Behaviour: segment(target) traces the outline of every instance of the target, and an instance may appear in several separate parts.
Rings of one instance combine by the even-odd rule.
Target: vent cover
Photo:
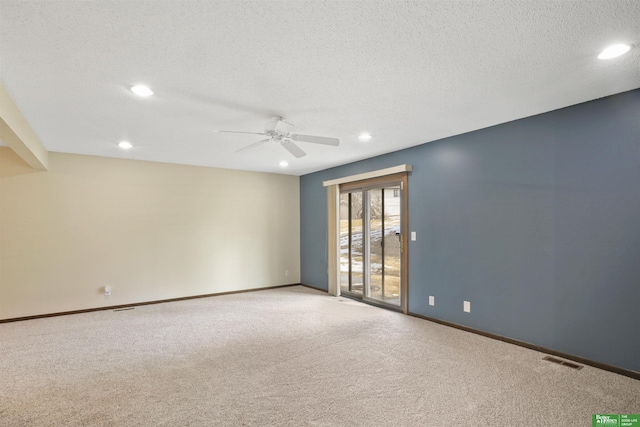
[[[570,368],[578,370],[583,368],[583,366],[557,358],[551,356],[547,356],[542,359],[548,361],[549,361],[560,365],[569,367]]]

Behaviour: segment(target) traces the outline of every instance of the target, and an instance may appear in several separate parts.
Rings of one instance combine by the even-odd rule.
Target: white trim
[[[327,187],[329,186],[368,179],[404,172],[408,172],[412,171],[412,165],[408,164],[405,164],[397,166],[388,168],[354,175],[346,177],[334,179],[333,180],[323,181],[323,186]]]

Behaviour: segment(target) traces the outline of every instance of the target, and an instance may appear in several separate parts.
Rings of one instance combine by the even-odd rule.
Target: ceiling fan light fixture
[[[358,137],[359,140],[363,142],[366,142],[371,140],[372,136],[368,133],[361,133]]]
[[[622,55],[628,52],[632,48],[628,45],[622,44],[618,44],[607,47],[598,55],[598,59],[611,59]]]
[[[154,93],[148,86],[140,84],[139,84],[132,86],[130,89],[133,93],[140,97],[148,97],[152,95]]]
[[[300,158],[306,156],[306,152],[295,143],[300,142],[333,146],[339,146],[340,142],[338,138],[309,135],[291,133],[293,125],[284,121],[281,117],[275,117],[265,125],[265,131],[261,133],[252,132],[220,130],[216,132],[232,133],[253,134],[266,136],[267,138],[250,145],[242,148],[235,152],[239,152],[254,148],[268,142],[277,142],[287,151],[296,158]]]

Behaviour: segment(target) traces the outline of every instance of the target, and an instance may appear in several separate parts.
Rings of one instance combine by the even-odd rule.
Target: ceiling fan
[[[294,142],[304,142],[328,145],[333,146],[338,146],[340,141],[336,138],[296,134],[290,133],[294,126],[284,121],[282,117],[275,117],[267,122],[263,133],[236,131],[230,131],[220,130],[215,132],[228,133],[232,133],[253,134],[266,136],[267,138],[240,149],[235,152],[240,152],[255,148],[269,141],[276,141],[297,159],[307,154]]]

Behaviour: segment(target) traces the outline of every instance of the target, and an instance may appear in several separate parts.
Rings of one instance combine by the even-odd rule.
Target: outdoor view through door
[[[405,219],[403,215],[405,196],[405,175],[348,184],[341,186],[340,199],[340,287],[343,294],[376,303],[404,309],[406,293],[403,284],[403,267]]]

